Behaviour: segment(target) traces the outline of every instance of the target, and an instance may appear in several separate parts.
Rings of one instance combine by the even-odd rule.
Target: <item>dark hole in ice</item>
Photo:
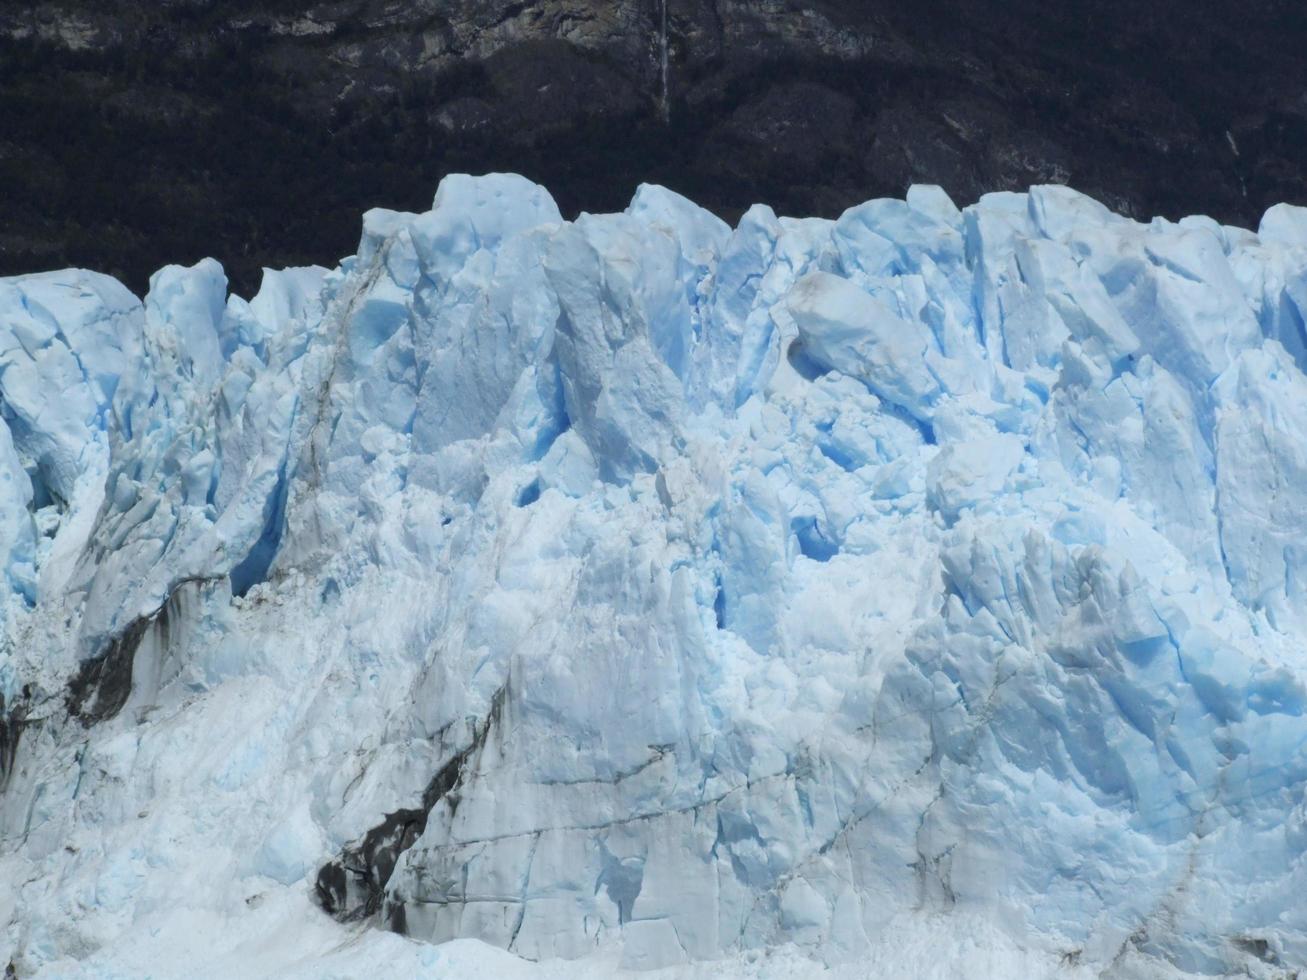
[[[324,605],[340,598],[341,590],[336,578],[332,577],[327,579],[323,585],[321,591],[320,600]]]
[[[1241,950],[1265,962],[1278,963],[1278,956],[1267,939],[1259,937],[1245,936],[1238,936],[1233,941],[1234,945]]]
[[[791,529],[795,533],[801,553],[810,559],[824,563],[839,552],[838,545],[823,534],[815,517],[801,517],[791,520]]]
[[[516,501],[517,507],[527,507],[534,503],[539,499],[542,490],[539,479],[536,479],[519,491]]]
[[[829,368],[822,365],[810,357],[801,341],[796,340],[789,347],[787,351],[787,360],[795,371],[806,380],[813,381],[829,373]]]

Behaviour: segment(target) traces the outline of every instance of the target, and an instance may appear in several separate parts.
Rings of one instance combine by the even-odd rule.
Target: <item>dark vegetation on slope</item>
[[[514,169],[548,185],[566,213],[620,209],[641,179],[666,183],[731,219],[759,199],[786,213],[832,215],[866,197],[901,193],[912,180],[940,182],[964,205],[984,191],[1066,181],[1137,217],[1207,212],[1226,222],[1253,225],[1269,203],[1307,200],[1307,10],[1300,0],[1102,0],[1050,3],[1033,0],[768,0],[668,0],[669,124],[660,114],[660,0],[259,0],[54,0],[38,3],[0,3],[0,275],[76,264],[112,272],[139,292],[160,264],[216,255],[242,293],[256,289],[260,266],[332,262],[356,245],[360,211],[375,205],[424,210],[443,173]]]

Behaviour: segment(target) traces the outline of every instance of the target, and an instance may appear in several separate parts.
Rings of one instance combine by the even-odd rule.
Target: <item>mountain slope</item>
[[[869,197],[903,194],[910,182],[940,183],[964,205],[986,191],[1023,189],[1033,183],[1070,183],[1140,220],[1199,211],[1250,228],[1270,204],[1302,199],[1307,177],[1306,10],[1287,0],[1258,0],[1238,5],[1188,0],[1071,4],[970,0],[743,3],[738,0],[484,0],[459,2],[179,0],[142,6],[122,0],[45,0],[0,8],[0,178],[8,190],[0,241],[0,275],[76,265],[109,271],[140,293],[160,264],[216,255],[243,294],[257,289],[261,267],[333,263],[354,246],[357,214],[368,206],[425,209],[432,186],[448,172],[512,169],[550,186],[566,216],[623,208],[639,181],[663,182],[731,221],[760,199],[785,212],[831,216]]]

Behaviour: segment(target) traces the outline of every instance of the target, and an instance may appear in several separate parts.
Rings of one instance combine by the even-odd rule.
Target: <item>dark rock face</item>
[[[135,655],[144,638],[155,622],[154,617],[141,617],[129,624],[122,634],[114,638],[103,652],[83,662],[78,671],[70,680],[66,697],[66,704],[69,715],[79,718],[86,727],[116,716],[127,702],[131,692]]]
[[[162,658],[166,658],[171,645],[170,629],[175,622],[184,619],[186,599],[195,587],[207,584],[212,580],[188,579],[180,582],[156,612],[133,619],[94,656],[82,661],[77,671],[69,680],[64,700],[67,713],[87,728],[118,716],[136,691],[149,698],[157,693],[161,678]],[[143,660],[142,652],[150,655]]]
[[[21,696],[12,705],[6,706],[4,695],[0,695],[0,794],[4,791],[15,768],[19,741],[28,722],[28,711],[31,699],[29,688],[24,688]]]
[[[73,264],[114,272],[139,292],[156,266],[215,254],[240,292],[256,289],[260,267],[332,261],[356,244],[359,212],[367,207],[426,208],[442,174],[514,169],[548,185],[566,214],[622,208],[641,179],[665,183],[732,219],[753,201],[768,201],[781,212],[830,215],[869,196],[900,194],[911,181],[941,182],[962,204],[987,191],[1066,181],[1137,217],[1207,212],[1223,221],[1253,226],[1270,202],[1307,200],[1307,7],[1291,0],[1040,3],[1030,0],[666,0],[666,84],[663,73],[663,0],[165,0],[147,5],[118,0],[20,1],[0,6],[0,275]]]
[[[423,791],[420,807],[400,809],[387,814],[355,844],[345,848],[338,859],[328,862],[320,868],[315,883],[315,895],[321,908],[342,922],[355,921],[379,915],[384,925],[395,932],[406,933],[406,912],[402,897],[388,901],[386,890],[399,859],[421,837],[436,806],[443,802],[447,819],[451,819],[458,806],[458,788],[472,775],[493,725],[500,724],[507,691],[502,688],[496,695],[487,719],[473,731],[470,744],[452,755],[435,774]]]

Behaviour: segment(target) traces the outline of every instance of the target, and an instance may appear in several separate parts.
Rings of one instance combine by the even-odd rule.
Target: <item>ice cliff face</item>
[[[837,221],[787,219],[755,206],[734,230],[671,192],[643,186],[626,212],[563,222],[547,192],[517,177],[447,178],[428,214],[368,213],[358,254],[336,268],[268,272],[254,300],[229,297],[217,263],[160,270],[143,304],[110,278],[76,271],[0,280],[0,537],[5,593],[0,661],[0,945],[20,976],[136,975],[182,949],[186,974],[250,972],[257,952],[325,935],[476,937],[534,960],[618,949],[623,965],[647,969],[792,943],[830,964],[876,956],[924,918],[999,931],[1054,972],[1287,976],[1307,964],[1307,717],[1307,211],[1274,207],[1256,235],[1199,218],[1139,225],[1059,186],[990,195],[961,212],[931,186],[852,209]]]

